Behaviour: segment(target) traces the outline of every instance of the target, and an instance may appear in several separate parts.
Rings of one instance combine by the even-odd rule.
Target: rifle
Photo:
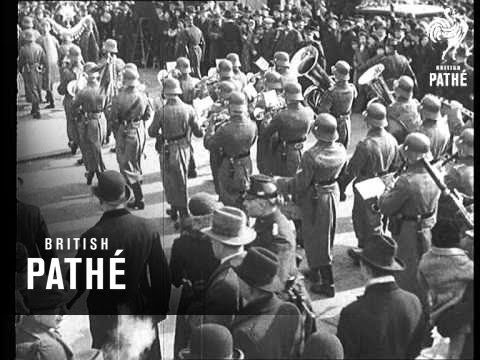
[[[461,197],[458,192],[454,189],[450,190],[444,183],[440,178],[436,171],[428,161],[424,159],[421,159],[422,164],[425,168],[437,186],[441,191],[446,200],[451,203],[455,209],[457,209],[456,213],[459,214],[461,219],[463,223],[467,228],[469,230],[474,228],[474,224],[473,220],[470,215],[465,208],[462,201]]]

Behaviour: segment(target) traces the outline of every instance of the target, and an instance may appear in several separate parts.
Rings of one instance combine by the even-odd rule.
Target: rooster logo
[[[434,18],[430,24],[428,31],[430,40],[435,43],[447,40],[447,47],[442,56],[442,60],[444,59],[446,54],[452,49],[456,49],[462,42],[466,36],[468,31],[468,25],[465,20],[453,14],[451,8],[446,8],[444,14],[445,18]]]

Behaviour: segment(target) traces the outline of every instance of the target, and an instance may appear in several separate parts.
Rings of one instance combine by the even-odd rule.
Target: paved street
[[[18,163],[16,173],[24,179],[24,184],[18,195],[19,199],[40,207],[52,237],[78,237],[88,228],[95,224],[101,216],[101,211],[97,201],[91,194],[90,188],[86,185],[83,166],[76,166],[75,162],[81,155],[72,156],[68,154],[37,160]],[[353,199],[351,186],[347,192],[347,201],[340,204],[337,223],[337,235],[334,248],[334,274],[337,290],[336,298],[323,300],[313,295],[314,307],[319,317],[319,326],[326,326],[335,331],[339,312],[343,306],[356,298],[362,291],[358,268],[355,268],[346,253],[347,248],[356,244],[351,222],[351,211]],[[154,146],[154,139],[149,139],[145,148],[145,158],[143,162],[144,176],[143,188],[146,206],[144,210],[134,212],[140,216],[155,219],[162,236],[163,246],[169,258],[171,246],[177,235],[172,223],[166,213],[166,205],[159,169],[159,161]],[[208,162],[208,152],[203,148],[202,139],[193,140],[199,177],[189,182],[189,194],[201,191],[214,192],[212,179]],[[90,342],[87,317],[67,316],[61,330],[77,352],[88,349]],[[160,326],[162,334],[164,360],[172,357],[175,316],[171,315]],[[359,139],[363,137],[366,131],[362,118],[355,116],[352,121],[352,143],[349,150],[350,155]],[[52,111],[42,111],[42,116],[60,121],[64,116],[61,100],[57,98],[56,103],[57,108]],[[27,142],[32,141],[48,143],[54,141],[67,143],[66,133],[63,140],[51,139],[59,134],[42,135],[40,140],[36,133],[30,133]],[[142,72],[142,81],[146,82],[151,96],[156,96],[155,77],[152,71]],[[109,152],[110,146],[103,149],[104,159],[107,169],[118,169],[115,154]],[[32,121],[25,113],[31,109],[19,107],[18,121]],[[179,290],[174,290],[170,308],[171,314],[175,313]],[[75,252],[63,251],[60,255],[64,257],[73,257]],[[85,306],[83,302],[76,305],[78,312]],[[307,148],[313,144],[313,138],[309,136]]]

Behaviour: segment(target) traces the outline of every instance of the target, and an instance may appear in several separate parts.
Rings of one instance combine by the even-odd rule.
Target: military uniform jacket
[[[416,85],[416,78],[415,74],[412,69],[408,60],[405,56],[404,56],[397,53],[384,57],[381,62],[385,67],[385,71],[383,72],[383,76],[386,82],[389,83],[392,81],[397,79],[403,75],[406,75],[412,78]]]
[[[322,100],[319,106],[319,113],[327,112],[330,113],[337,118],[342,115],[350,115],[352,106],[354,100],[357,96],[357,91],[354,84],[344,82],[346,83],[341,84],[337,82],[333,88],[328,90]]]
[[[422,123],[418,110],[419,104],[418,100],[413,98],[407,101],[401,101],[397,100],[387,108],[388,131],[396,138],[399,143],[403,143],[404,139],[409,133],[418,131]]]
[[[128,127],[133,126],[141,120],[145,122],[151,118],[153,114],[153,109],[145,93],[141,91],[136,87],[130,87],[126,88],[124,87],[112,101],[112,110],[110,114],[110,121],[114,130],[117,130],[121,124],[126,125]]]
[[[71,95],[67,92],[67,86],[69,82],[76,79],[77,77],[76,73],[80,71],[80,69],[78,68],[73,68],[69,66],[67,67],[63,67],[60,72],[60,83],[57,90],[60,95],[63,95],[68,98],[73,99]]]
[[[446,155],[447,148],[450,138],[450,133],[447,125],[442,118],[441,120],[437,121],[432,121],[428,120],[422,124],[420,128],[420,132],[426,135],[430,140],[430,150],[434,160]]]
[[[352,303],[342,309],[337,329],[337,335],[343,346],[345,359],[414,359],[420,352],[423,338],[426,331],[426,322],[419,299],[413,294],[402,289],[394,282],[372,284],[365,289],[365,293]]]
[[[244,353],[246,359],[293,359],[299,356],[301,341],[301,314],[294,304],[280,300],[275,294],[268,294],[265,298],[257,300],[245,306],[235,318],[232,328],[232,334],[234,341],[234,347],[241,349]]]
[[[54,330],[34,320],[29,316],[25,316],[19,325],[17,325],[15,330],[16,340],[16,359],[21,360],[69,360],[74,359],[74,355],[70,347],[64,342],[59,334]]]
[[[75,97],[72,106],[74,113],[80,112],[84,114],[93,113],[98,113],[102,112],[104,108],[105,96],[100,91],[99,87],[88,86],[78,92]]]
[[[186,76],[182,76],[179,78],[180,86],[182,90],[183,94],[181,96],[180,94],[180,99],[187,104],[192,105],[193,101],[195,97],[195,86],[199,81],[199,79],[193,77],[188,74]]]

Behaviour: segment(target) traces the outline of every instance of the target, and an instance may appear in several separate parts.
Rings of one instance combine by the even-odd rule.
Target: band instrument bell
[[[377,97],[369,101],[371,102],[379,101],[387,106],[392,104],[395,100],[384,79],[382,74],[386,67],[382,64],[376,64],[368,69],[359,77],[358,82],[359,85],[366,85],[370,86],[375,93],[376,93]]]

